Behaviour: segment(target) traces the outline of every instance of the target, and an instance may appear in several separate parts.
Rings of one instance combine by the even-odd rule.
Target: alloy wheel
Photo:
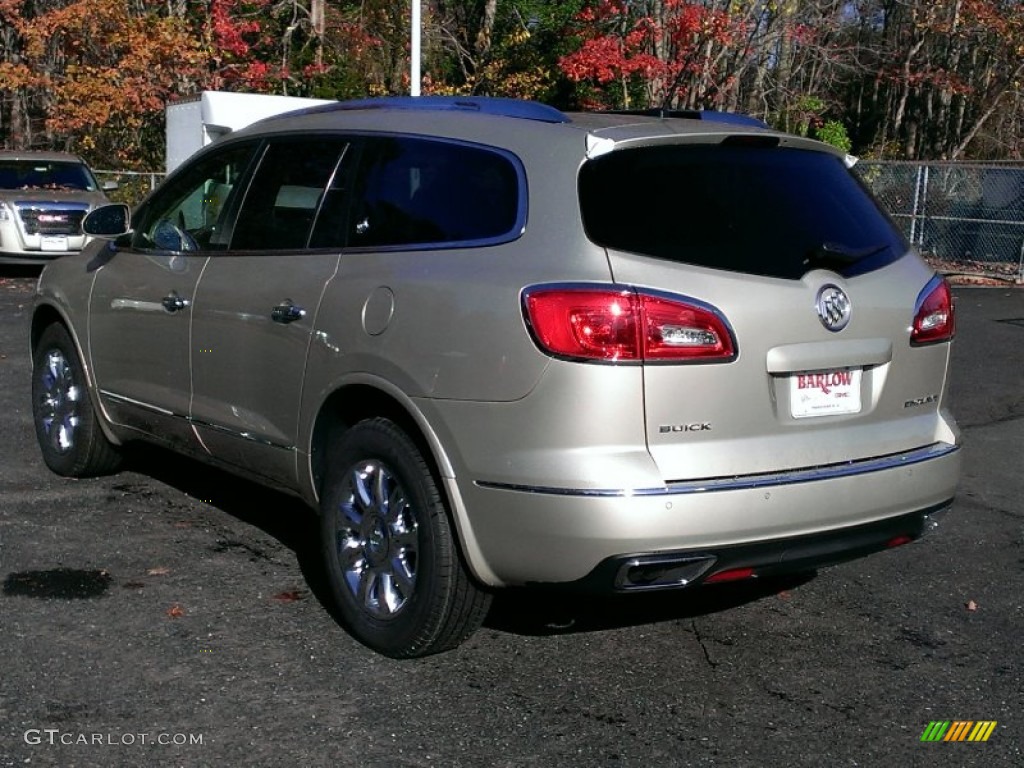
[[[338,557],[345,583],[363,611],[378,619],[389,619],[400,613],[413,595],[416,586],[418,555],[418,527],[406,491],[392,472],[380,461],[368,460],[351,467],[346,474],[338,511],[339,519],[337,538]]]

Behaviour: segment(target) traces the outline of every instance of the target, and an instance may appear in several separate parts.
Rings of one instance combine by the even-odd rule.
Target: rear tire
[[[454,648],[472,634],[484,620],[492,597],[475,584],[461,559],[444,502],[430,468],[413,441],[395,423],[381,417],[359,422],[342,434],[330,455],[321,501],[322,542],[327,574],[334,600],[350,633],[367,646],[392,658],[420,657]]]
[[[53,324],[44,330],[36,347],[33,359],[32,390],[33,417],[36,434],[45,464],[55,473],[64,476],[81,478],[108,474],[116,470],[120,463],[121,456],[102,430],[88,390],[85,374],[75,346],[63,325]]]

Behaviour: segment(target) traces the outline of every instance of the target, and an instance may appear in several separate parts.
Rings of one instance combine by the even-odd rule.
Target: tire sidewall
[[[400,657],[417,655],[417,649],[430,644],[443,618],[447,596],[440,575],[441,567],[451,567],[450,559],[455,557],[445,510],[435,481],[419,451],[410,439],[392,423],[381,418],[359,423],[345,432],[331,452],[321,504],[321,534],[328,581],[337,607],[353,635],[366,645],[386,655]],[[405,492],[417,525],[417,572],[413,594],[395,617],[383,619],[368,614],[358,603],[344,580],[337,552],[338,512],[345,475],[354,465],[367,460],[378,460],[398,480]]]

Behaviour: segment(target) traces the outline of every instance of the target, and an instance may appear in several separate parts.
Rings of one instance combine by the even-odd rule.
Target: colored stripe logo
[[[936,742],[940,741],[953,742],[980,742],[987,741],[992,734],[997,724],[997,721],[931,721],[922,734],[920,740],[924,742]]]

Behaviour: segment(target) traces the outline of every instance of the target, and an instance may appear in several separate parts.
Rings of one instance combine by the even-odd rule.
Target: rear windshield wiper
[[[831,242],[824,242],[810,250],[804,259],[803,264],[808,267],[825,267],[840,268],[852,265],[862,260],[883,252],[890,247],[889,242],[858,249],[854,249],[842,244]]]

